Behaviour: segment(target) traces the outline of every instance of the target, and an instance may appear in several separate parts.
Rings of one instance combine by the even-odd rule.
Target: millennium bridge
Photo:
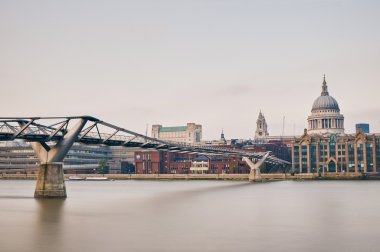
[[[0,141],[7,141],[22,140],[30,143],[34,151],[40,162],[38,177],[34,196],[37,198],[65,198],[67,197],[63,173],[63,167],[62,163],[67,153],[75,142],[90,145],[102,145],[111,146],[136,147],[144,149],[150,149],[187,154],[200,154],[230,156],[239,156],[248,164],[251,169],[249,177],[250,181],[261,181],[260,168],[264,162],[285,165],[290,164],[287,161],[277,158],[269,152],[263,153],[255,153],[225,148],[195,145],[191,145],[157,139],[122,128],[90,116],[71,116],[67,117],[0,117]],[[255,164],[252,160],[258,160]]]

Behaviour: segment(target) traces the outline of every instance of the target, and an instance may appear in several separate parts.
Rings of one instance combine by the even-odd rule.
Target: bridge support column
[[[63,160],[75,141],[88,120],[87,118],[81,118],[63,137],[63,139],[59,140],[54,146],[50,146],[43,142],[32,142],[31,145],[40,162],[39,172],[34,197],[37,198],[67,198],[63,169]],[[26,127],[24,130],[30,132],[28,125],[23,122],[20,122],[20,126]]]
[[[40,164],[38,177],[37,180],[34,197],[37,198],[65,198],[67,197],[65,184],[64,180],[63,165],[64,164],[56,162],[58,163],[44,163]]]
[[[249,178],[249,182],[260,182],[262,181],[261,172],[260,174],[260,169],[251,169],[250,171]]]
[[[261,174],[260,171],[261,166],[263,165],[265,161],[268,157],[270,153],[268,152],[255,164],[247,157],[243,157],[243,161],[245,161],[250,168],[249,181],[252,182],[261,182],[262,180]]]

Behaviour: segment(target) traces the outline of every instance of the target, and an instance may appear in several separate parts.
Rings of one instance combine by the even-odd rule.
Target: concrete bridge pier
[[[245,161],[251,169],[250,170],[249,178],[249,182],[261,182],[262,180],[260,169],[264,162],[266,160],[270,153],[268,152],[255,164],[247,157],[243,157],[243,161]]]
[[[249,182],[261,182],[262,180],[261,174],[259,169],[251,169],[250,171],[249,178]]]
[[[37,198],[65,198],[67,197],[65,184],[64,180],[63,165],[62,163],[57,162],[55,163],[41,163],[39,167],[39,171],[35,190],[34,197]]]
[[[37,198],[67,198],[63,169],[63,160],[84,127],[88,119],[82,117],[54,146],[50,146],[43,142],[32,142],[31,145],[40,162],[39,172],[36,185],[34,197]],[[25,130],[30,131],[27,127]],[[57,130],[54,134],[58,132]]]

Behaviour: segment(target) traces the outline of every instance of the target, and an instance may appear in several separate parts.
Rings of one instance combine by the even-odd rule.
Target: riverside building
[[[322,87],[322,94],[313,102],[312,113],[308,118],[308,130],[305,129],[304,134],[300,137],[295,138],[292,144],[292,171],[302,173],[336,173],[343,172],[356,173],[360,172],[369,173],[373,173],[380,172],[380,134],[365,134],[361,129],[355,134],[344,134],[344,117],[340,113],[338,102],[332,97],[328,93],[326,80],[324,76]]]
[[[110,173],[121,173],[123,168],[126,172],[130,171],[134,172],[134,167],[132,167],[134,162],[134,149],[130,149],[119,147],[97,146],[86,145],[75,143],[70,150],[64,160],[63,166],[65,170],[65,173],[93,173],[97,171],[101,162],[105,162],[108,164]],[[15,173],[38,173],[39,165],[39,161],[29,143],[27,143],[20,141],[13,141],[11,142],[4,142],[0,143],[0,172]]]
[[[210,156],[204,155],[194,155],[151,150],[143,150],[135,152],[136,174],[187,174],[191,173],[214,174],[243,173],[249,173],[250,169],[248,165],[239,157]]]
[[[373,173],[380,172],[380,134],[375,134],[371,135],[361,132],[351,135],[309,135],[306,130],[302,138],[296,139],[292,147],[292,167],[293,171],[301,173],[322,173],[331,172],[335,173],[342,172],[351,172],[356,173],[360,172],[369,173]]]

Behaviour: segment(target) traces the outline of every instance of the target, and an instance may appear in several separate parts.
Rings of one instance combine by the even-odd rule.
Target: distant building
[[[254,139],[257,142],[266,142],[269,135],[268,131],[268,127],[264,116],[260,110],[260,112],[258,118],[256,122],[257,125],[256,128]]]
[[[161,125],[152,125],[152,132],[151,137],[167,141],[188,144],[196,144],[201,142],[202,138],[202,125],[197,124],[193,123],[187,123],[187,126],[164,127]]]
[[[223,128],[219,139],[217,140],[206,140],[196,143],[197,145],[208,146],[226,146],[231,145],[231,140],[228,141],[225,137]]]
[[[231,142],[232,144],[233,140],[227,140],[225,137],[223,128],[219,139],[217,140],[205,140],[198,143],[197,144],[197,145],[208,146],[219,146],[217,147],[224,146],[231,146]]]
[[[110,151],[107,157],[108,157],[109,173],[112,174],[118,174],[122,173],[126,174],[126,173],[130,174],[135,172],[134,161],[134,152],[140,148],[134,147],[127,147],[129,148],[118,146],[109,146],[109,151]]]
[[[220,143],[225,145],[226,143],[227,145],[227,142],[224,135],[223,129],[222,128],[221,136],[219,141]]]
[[[289,151],[291,149],[291,145],[295,138],[302,136],[300,135],[298,136],[268,136],[267,138],[267,142],[270,143],[281,143],[287,145],[289,147]]]
[[[356,124],[356,132],[357,134],[360,130],[360,128],[362,132],[366,134],[369,134],[370,132],[370,128],[369,124],[365,123],[358,123],[360,124]]]

